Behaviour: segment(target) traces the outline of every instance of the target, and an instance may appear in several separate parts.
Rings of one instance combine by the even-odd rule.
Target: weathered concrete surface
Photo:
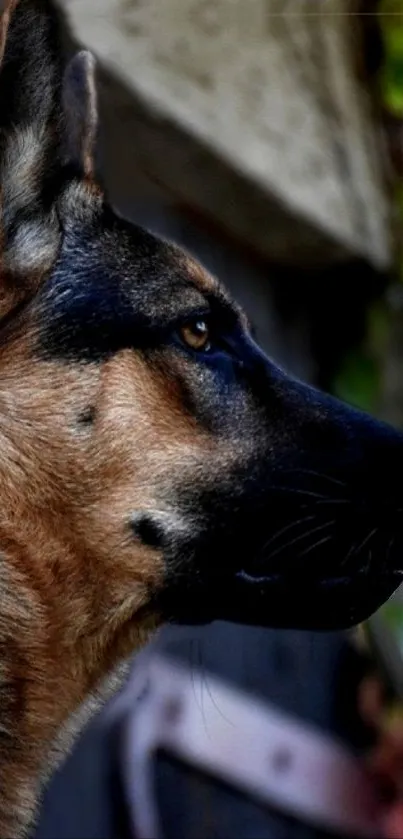
[[[384,268],[390,260],[389,210],[380,160],[378,131],[373,119],[369,95],[356,76],[356,64],[360,46],[354,0],[141,0],[58,0],[69,16],[75,35],[98,55],[106,69],[112,72],[110,107],[121,135],[119,155],[131,156],[124,146],[130,137],[131,153],[182,201],[207,214],[269,257],[287,262],[314,263],[354,254],[365,256],[374,264]],[[138,150],[132,130],[141,124]],[[119,103],[116,80],[122,83],[123,105]],[[133,113],[128,102],[132,93]]]

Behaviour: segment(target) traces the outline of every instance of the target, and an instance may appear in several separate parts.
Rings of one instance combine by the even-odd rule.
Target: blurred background
[[[126,216],[186,247],[226,284],[250,315],[259,341],[268,353],[292,373],[403,427],[403,247],[403,0],[111,0],[59,0],[66,19],[66,51],[78,43],[90,47],[98,57],[101,113],[100,166],[112,203]],[[324,735],[328,744],[338,741],[357,765],[369,769],[389,814],[387,836],[402,836],[403,746],[401,718],[403,614],[399,594],[366,626],[351,634],[259,630],[218,623],[202,630],[168,628],[159,634],[148,654],[183,672],[194,688],[189,693],[195,729],[202,724],[211,753],[208,773],[197,751],[181,761],[173,745],[151,762],[150,783],[137,805],[160,813],[160,834],[167,837],[310,837],[347,835],[351,825],[319,822],[314,813],[276,794],[276,785],[251,782],[260,746],[267,748],[265,722],[278,710],[310,733]],[[148,835],[133,816],[127,743],[136,753],[136,704],[134,683],[129,681],[121,697],[88,726],[75,750],[46,793],[35,839],[68,839]],[[252,738],[245,754],[244,778],[233,779],[230,765],[240,753],[239,727],[225,720],[226,701],[216,699],[222,685],[242,701],[247,719],[250,709],[261,722],[261,744]],[[213,703],[223,719],[209,731]],[[153,705],[146,693],[147,726],[153,725]],[[222,739],[223,764],[220,769],[213,750]],[[306,793],[320,800],[320,783]],[[134,657],[132,676],[142,667]],[[163,673],[155,688],[163,693]],[[362,824],[363,835],[370,835],[368,824]]]

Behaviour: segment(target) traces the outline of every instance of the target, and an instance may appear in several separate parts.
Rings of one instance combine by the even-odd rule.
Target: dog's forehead
[[[229,299],[217,280],[195,259],[188,253],[173,243],[166,241],[144,229],[119,218],[112,218],[99,236],[102,246],[109,254],[113,254],[114,265],[113,270],[117,270],[117,280],[131,286],[135,294],[139,288],[144,295],[144,300],[148,297],[156,302],[160,299],[165,307],[169,302],[169,296],[178,305],[189,299],[190,303],[199,299],[216,297],[221,300]]]
[[[141,346],[141,341],[148,340],[151,331],[166,328],[176,320],[215,302],[236,312],[225,290],[196,260],[176,246],[161,239],[149,232],[117,216],[107,207],[100,216],[96,217],[90,224],[74,225],[65,234],[58,263],[40,295],[40,325],[43,349],[52,355],[90,357],[102,356],[125,346]]]

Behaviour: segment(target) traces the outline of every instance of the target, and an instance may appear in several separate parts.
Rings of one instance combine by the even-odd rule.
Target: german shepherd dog
[[[42,784],[103,693],[114,688],[113,672],[161,621],[207,622],[217,618],[260,625],[326,629],[351,626],[370,615],[398,586],[402,569],[403,435],[284,375],[252,340],[246,317],[216,280],[182,250],[125,221],[110,208],[94,169],[97,117],[94,61],[90,54],[80,51],[64,68],[58,20],[48,0],[7,0],[0,21],[0,184],[1,189],[0,348],[0,837],[23,837],[32,823]]]

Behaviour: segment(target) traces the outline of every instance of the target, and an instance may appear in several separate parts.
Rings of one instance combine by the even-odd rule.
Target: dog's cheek
[[[229,441],[248,448],[262,437],[264,424],[263,413],[254,399],[253,395],[246,385],[242,372],[228,355],[208,356],[194,359],[179,351],[171,352],[165,356],[170,379],[176,382],[180,394],[181,410],[187,414],[196,429],[210,439],[211,446],[225,446]]]

